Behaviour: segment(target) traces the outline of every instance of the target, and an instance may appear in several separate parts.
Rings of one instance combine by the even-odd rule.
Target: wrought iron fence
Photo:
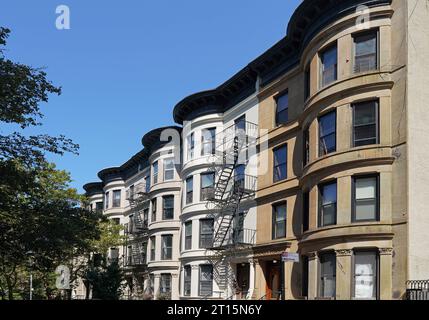
[[[409,300],[429,300],[429,280],[412,280],[406,282],[407,289],[406,290],[406,299]]]

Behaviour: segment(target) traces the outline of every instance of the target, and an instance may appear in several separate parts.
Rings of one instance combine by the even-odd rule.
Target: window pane
[[[331,183],[333,184],[324,185],[323,188],[322,193],[323,195],[322,200],[322,204],[324,205],[329,204],[336,203],[337,199],[337,184],[335,183]]]
[[[320,256],[321,272],[321,284],[320,288],[322,297],[334,297],[336,293],[336,259],[335,254],[331,253],[326,253]]]
[[[203,188],[212,187],[214,184],[214,174],[212,173],[208,173],[210,174],[202,174],[201,177],[201,187]]]
[[[326,226],[336,224],[336,204],[331,204],[329,205],[325,205],[323,208],[323,226]]]
[[[371,34],[367,34],[355,37],[355,72],[363,72],[373,70],[377,68],[377,34],[372,32]]]
[[[355,118],[354,121],[355,125],[375,124],[376,120],[376,102],[366,102],[364,103],[355,104],[354,107],[354,114]]]
[[[321,59],[322,65],[322,86],[325,86],[337,80],[337,47],[336,45],[322,53]]]
[[[356,199],[367,199],[374,198],[376,197],[377,179],[376,177],[373,177],[369,178],[359,178],[355,180],[356,194]]]
[[[377,210],[376,201],[374,200],[356,200],[356,220],[376,220],[377,216],[376,214]]]
[[[355,252],[355,298],[368,299],[376,297],[376,293],[377,281],[376,277],[377,273],[377,254],[374,252]]]
[[[368,125],[356,127],[355,130],[355,143],[357,144],[362,140],[367,140],[376,143],[376,139],[377,133],[376,126],[377,125],[373,124],[372,125]]]
[[[288,107],[288,95],[287,93],[281,96],[277,99],[277,110],[280,111],[286,110]]]
[[[331,112],[321,117],[320,118],[320,136],[322,137],[336,132],[336,112]]]

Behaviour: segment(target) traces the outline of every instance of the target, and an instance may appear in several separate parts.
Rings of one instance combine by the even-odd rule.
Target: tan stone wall
[[[337,252],[337,299],[352,299],[353,250],[365,248],[377,250],[380,262],[379,275],[380,281],[379,298],[384,299],[400,298],[405,289],[407,247],[406,243],[407,235],[407,178],[406,117],[404,108],[406,48],[398,38],[405,36],[404,19],[404,4],[394,0],[394,5],[373,9],[370,28],[379,30],[379,70],[358,74],[353,74],[353,34],[360,31],[355,27],[356,15],[350,15],[331,25],[314,37],[302,54],[302,64],[260,90],[260,129],[267,129],[269,173],[258,177],[258,193],[257,244],[287,242],[290,247],[287,251],[308,255],[310,259],[309,268],[309,298],[318,298],[318,253],[330,250]],[[380,221],[365,223],[353,223],[351,215],[352,209],[352,176],[365,173],[377,173],[380,178]],[[352,148],[352,103],[374,99],[379,99],[379,144],[357,148]],[[337,200],[337,226],[318,228],[318,184],[337,178],[338,189]],[[337,152],[319,158],[318,117],[331,110],[337,110]],[[318,53],[335,41],[338,46],[338,80],[324,88],[320,88],[319,70],[320,64]],[[288,144],[288,179],[279,183],[272,183],[272,149],[284,143]],[[272,204],[280,200],[287,200],[287,235],[285,239],[272,240]],[[285,275],[286,298],[301,298],[301,264],[286,264]],[[275,97],[287,89],[289,93],[289,124],[274,128],[275,110]],[[309,231],[302,233],[302,191],[310,191],[310,202]],[[302,169],[303,129],[309,128],[310,146],[310,163]],[[309,100],[304,101],[304,68],[310,64],[311,83]],[[262,263],[258,268],[257,277],[260,288],[264,279]]]

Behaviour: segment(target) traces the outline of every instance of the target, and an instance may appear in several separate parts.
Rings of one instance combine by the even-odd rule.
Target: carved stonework
[[[353,250],[349,249],[342,249],[334,251],[336,252],[336,256],[338,257],[345,256],[351,256],[353,252]]]
[[[198,270],[199,269],[199,265],[192,265],[191,268],[193,270]]]
[[[393,248],[379,248],[379,254],[382,255],[392,255],[393,251]]]

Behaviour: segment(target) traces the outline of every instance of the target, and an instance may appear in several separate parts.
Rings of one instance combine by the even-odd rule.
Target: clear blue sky
[[[161,126],[173,124],[172,111],[175,104],[188,95],[203,90],[212,89],[226,80],[284,36],[289,18],[301,0],[180,0],[124,0],[120,1],[48,0],[6,0],[1,3],[0,16],[0,25],[11,29],[12,33],[8,42],[6,56],[16,61],[38,67],[47,67],[48,78],[64,90],[60,97],[52,96],[48,104],[41,107],[45,116],[42,127],[29,131],[54,135],[64,134],[80,145],[80,155],[50,156],[49,159],[57,163],[58,167],[71,172],[74,187],[81,191],[84,183],[98,180],[96,173],[104,168],[120,165],[141,149],[141,138],[147,131]],[[56,7],[62,4],[68,5],[71,12],[71,29],[59,31],[55,27]]]

